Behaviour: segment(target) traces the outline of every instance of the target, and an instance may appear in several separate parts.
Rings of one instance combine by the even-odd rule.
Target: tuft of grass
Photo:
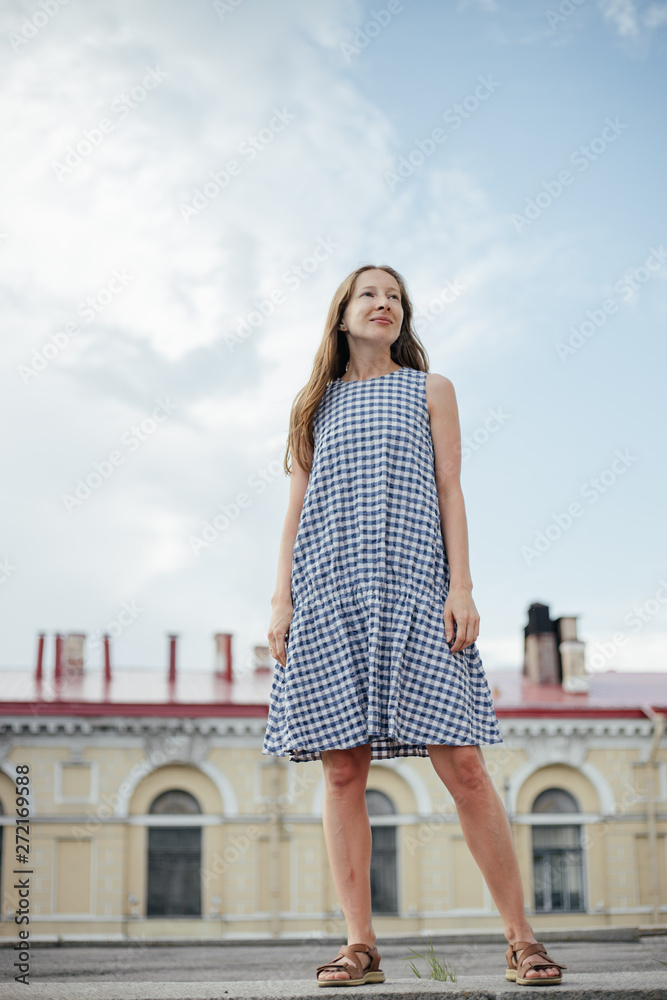
[[[443,959],[438,959],[434,952],[432,941],[429,935],[429,947],[425,955],[418,953],[412,948],[409,949],[414,955],[426,961],[427,965],[431,971],[431,978],[435,980],[444,981],[449,980],[456,983],[457,979],[454,967],[448,963]],[[422,974],[415,965],[414,960],[406,959],[410,964],[410,968],[418,978],[422,978]]]

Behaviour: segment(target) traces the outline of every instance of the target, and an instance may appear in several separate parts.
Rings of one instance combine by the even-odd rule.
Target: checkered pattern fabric
[[[275,662],[263,754],[286,756],[296,762],[320,759],[323,750],[371,743],[371,759],[428,755],[426,744],[470,745],[502,743],[486,676],[476,644],[452,654],[446,639],[443,612],[450,576],[442,535],[424,371],[403,368],[383,376],[356,382],[332,381],[328,386],[313,420],[314,456],[293,550],[291,581],[293,616],[289,630],[286,667]]]

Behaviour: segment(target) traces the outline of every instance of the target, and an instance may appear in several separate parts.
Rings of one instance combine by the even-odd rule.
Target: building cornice
[[[99,734],[109,734],[141,737],[158,732],[224,737],[256,737],[265,732],[266,719],[242,715],[227,717],[212,716],[209,709],[209,715],[196,718],[175,716],[159,718],[152,714],[128,716],[120,715],[107,715],[103,717],[83,717],[64,713],[42,716],[29,714],[21,715],[0,714],[0,734],[15,735],[64,735],[69,737],[75,735],[87,736]]]
[[[64,711],[64,706],[60,706],[58,712],[43,714],[5,712],[6,703],[0,705],[0,736],[43,735],[60,736],[122,735],[141,738],[154,733],[182,733],[233,739],[255,739],[263,736],[266,725],[266,716],[240,713],[222,716],[212,714],[209,705],[206,713],[193,717],[185,714],[158,716],[154,713],[112,714],[85,716]],[[589,737],[649,737],[653,731],[653,722],[643,714],[616,714],[611,715],[597,714],[593,716],[558,716],[548,715],[513,717],[499,715],[499,724],[504,743],[528,738]],[[497,745],[484,745],[488,751],[493,751]]]
[[[649,737],[653,731],[653,722],[640,712],[636,715],[623,715],[584,717],[566,716],[568,717],[538,716],[515,718],[499,717],[499,725],[503,739],[514,737],[518,738],[535,737],[566,737],[574,735],[583,736],[636,736]]]
[[[169,717],[206,718],[268,717],[268,705],[263,703],[229,704],[170,702],[155,703],[117,702],[95,702],[60,700],[58,701],[0,701],[0,715],[44,717],[61,716],[104,717]]]

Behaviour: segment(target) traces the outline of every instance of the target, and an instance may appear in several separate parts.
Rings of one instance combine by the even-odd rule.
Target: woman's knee
[[[477,794],[482,791],[490,777],[483,757],[477,746],[456,746],[438,747],[433,757],[437,754],[440,758],[438,762],[441,766],[438,770],[452,796],[456,799],[471,794]]]
[[[321,756],[326,783],[331,787],[337,789],[342,789],[357,785],[365,788],[367,780],[370,761],[370,747],[363,746],[346,749],[335,749],[323,751]]]

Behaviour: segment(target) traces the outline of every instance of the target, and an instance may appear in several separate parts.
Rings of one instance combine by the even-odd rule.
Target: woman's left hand
[[[479,624],[480,618],[470,591],[465,588],[450,587],[443,611],[443,617],[447,642],[451,641],[454,634],[454,622],[456,626],[456,638],[454,644],[450,647],[452,652],[461,651],[473,643],[479,635]]]

